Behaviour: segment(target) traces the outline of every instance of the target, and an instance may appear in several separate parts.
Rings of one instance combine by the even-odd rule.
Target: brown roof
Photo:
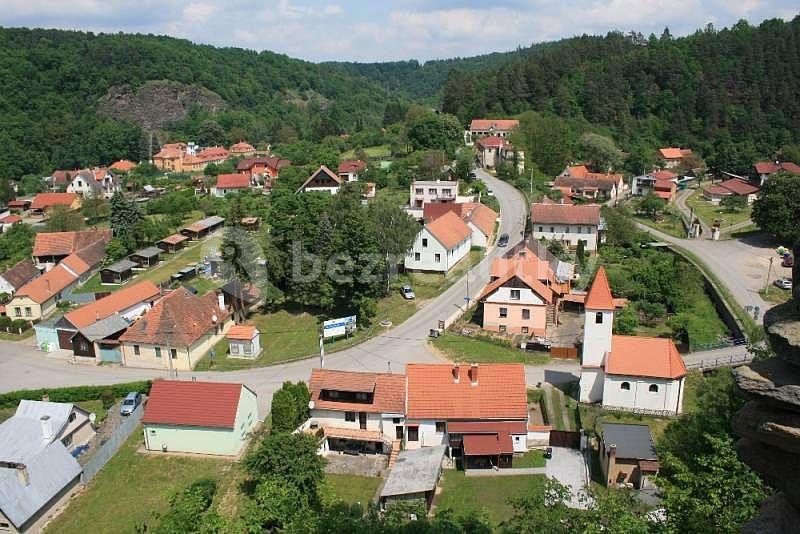
[[[717,185],[737,195],[748,195],[757,193],[760,189],[760,188],[740,178],[731,178],[733,179],[725,180]]]
[[[599,225],[600,219],[600,206],[594,205],[575,205],[553,204],[532,204],[531,209],[531,218],[533,223],[549,223]]]
[[[246,174],[234,173],[232,174],[221,174],[217,176],[216,187],[222,189],[247,189],[250,185],[250,177]]]
[[[0,275],[7,283],[13,287],[15,291],[36,277],[40,274],[39,270],[29,260],[23,260],[8,269]]]
[[[70,206],[76,201],[77,197],[76,193],[38,193],[34,198],[31,204],[31,209],[36,209],[43,210],[57,205]]]
[[[33,256],[56,256],[67,255],[87,247],[98,242],[102,242],[105,247],[111,240],[111,230],[105,229],[103,230],[93,230],[62,232],[41,232],[36,234],[33,249]]]
[[[482,147],[487,148],[502,148],[506,144],[505,139],[495,135],[482,138],[478,140],[478,144]]]
[[[17,290],[15,297],[25,296],[40,304],[44,303],[77,280],[76,276],[69,272],[67,268],[59,264],[46,273],[32,280]]]
[[[409,363],[406,368],[407,374],[407,419],[458,419],[471,420],[494,419],[527,419],[527,401],[525,371],[523,364],[481,364],[477,366],[477,385],[472,385],[470,376],[471,366],[467,365]],[[453,373],[456,367],[459,371],[459,382],[455,383]]]
[[[610,191],[616,186],[617,182],[611,180],[592,177],[587,176],[583,177],[564,176],[560,176],[555,179],[553,186],[555,188],[568,188],[571,190],[595,189],[603,191]]]
[[[600,266],[597,272],[594,280],[585,300],[585,308],[588,310],[615,310],[614,301],[605,271],[604,266]]]
[[[151,301],[158,297],[160,293],[159,288],[150,281],[143,281],[119,290],[105,297],[66,313],[64,317],[74,326],[78,328],[84,328],[115,313],[121,312],[140,303]]]
[[[514,119],[472,119],[470,129],[473,130],[488,130],[492,128],[496,130],[510,130],[519,126],[519,121]]]
[[[435,220],[425,225],[431,235],[435,238],[448,250],[452,249],[471,235],[471,230],[458,215],[452,212],[448,212]]]
[[[257,330],[255,326],[251,325],[236,325],[230,328],[226,336],[227,339],[242,340],[250,341],[256,336]]]
[[[800,175],[800,166],[792,162],[776,162],[767,161],[763,162],[758,162],[754,164],[757,174],[771,174],[782,170],[796,175]]]
[[[468,434],[463,436],[463,447],[464,455],[469,456],[494,456],[502,454],[513,454],[513,443],[510,435],[506,433],[496,433],[492,434]]]
[[[298,188],[297,192],[304,190],[309,183],[313,180],[321,173],[325,175],[338,185],[342,184],[342,179],[338,175],[332,171],[325,165],[321,165],[316,171],[312,173],[306,181]]]
[[[687,373],[685,365],[673,341],[668,338],[656,338],[614,335],[612,338],[611,351],[606,357],[605,372],[611,375],[636,376],[671,379],[683,378]]]
[[[78,276],[82,275],[99,265],[105,256],[105,251],[106,243],[102,241],[98,241],[87,246],[68,256],[62,260],[63,264],[71,269]]]
[[[211,329],[217,324],[222,324],[228,316],[228,312],[219,308],[216,292],[211,292],[202,296],[194,295],[185,288],[180,287],[167,295],[161,300],[146,314],[133,323],[125,333],[120,337],[120,341],[126,343],[167,344],[181,346],[189,346]]]
[[[174,245],[179,244],[188,239],[190,239],[182,234],[176,233],[165,238],[159,241],[169,244]]]
[[[346,173],[356,173],[364,170],[367,168],[367,164],[361,160],[345,160],[339,163],[338,170],[339,174]]]
[[[131,170],[138,165],[132,161],[123,159],[124,160],[119,160],[111,164],[109,168],[113,170],[121,171],[126,172]]]
[[[152,385],[142,420],[143,424],[160,424],[233,429],[235,422],[242,390],[247,387],[241,384],[192,381],[155,380]]]
[[[331,370],[314,368],[312,372],[309,384],[311,399],[315,404],[315,408],[345,411],[364,411],[372,413],[405,413],[405,375],[384,373],[372,373]],[[340,402],[320,398],[322,390],[362,393],[373,393],[372,403],[356,402]]]
[[[230,152],[251,152],[256,149],[249,143],[242,141],[232,145],[230,148]]]

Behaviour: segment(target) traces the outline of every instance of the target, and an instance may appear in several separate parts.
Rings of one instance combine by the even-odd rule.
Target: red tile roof
[[[487,136],[477,141],[479,145],[484,148],[502,148],[506,144],[505,139],[498,136]]]
[[[667,338],[656,338],[614,335],[612,338],[611,351],[606,357],[605,372],[611,375],[636,376],[670,379],[676,379],[685,376],[687,372],[685,365],[673,341]]]
[[[224,383],[192,381],[154,380],[152,386],[142,420],[143,424],[156,424],[233,429],[242,391],[246,386],[235,383]]]
[[[291,165],[291,160],[283,159],[276,157],[257,157],[255,158],[250,158],[242,160],[236,167],[237,170],[244,171],[250,170],[257,165],[263,165],[276,171],[283,167]]]
[[[436,239],[448,250],[452,249],[471,235],[471,230],[458,215],[450,211],[437,218],[437,219],[425,225],[430,234]]]
[[[105,257],[105,251],[106,243],[103,241],[97,241],[71,254],[62,260],[63,264],[71,269],[77,276],[81,276],[90,270],[98,266]]]
[[[766,161],[754,163],[754,166],[758,174],[771,174],[782,170],[793,174],[800,175],[800,166],[792,162],[777,162]]]
[[[471,222],[485,235],[490,236],[494,231],[495,224],[498,216],[496,212],[487,206],[483,204],[471,202],[467,203],[443,202],[428,202],[423,205],[423,219],[427,222],[432,222],[448,212],[452,212],[461,218],[466,222]]]
[[[9,215],[0,219],[0,223],[7,224],[13,224],[21,222],[24,219],[18,215]]]
[[[120,338],[120,342],[183,346],[189,346],[217,325],[222,325],[229,315],[227,311],[219,308],[217,296],[214,291],[202,296],[193,294],[185,288],[179,287],[157,302],[149,312],[134,322]]]
[[[663,159],[680,159],[687,156],[692,154],[692,149],[684,149],[673,147],[668,147],[666,148],[660,148],[659,153]]]
[[[615,310],[614,301],[604,267],[601,265],[597,272],[594,280],[585,300],[585,310]]]
[[[111,240],[111,230],[106,229],[104,230],[93,230],[62,232],[41,232],[36,234],[33,249],[33,256],[56,256],[67,255],[87,247],[98,242],[102,242],[105,247]]]
[[[532,223],[584,224],[589,225],[599,225],[600,219],[600,206],[594,205],[577,205],[555,204],[532,204],[531,209],[531,215]]]
[[[125,172],[129,171],[135,168],[137,164],[130,160],[122,159],[124,160],[119,160],[111,164],[109,168],[115,170]]]
[[[405,392],[406,376],[398,374],[356,372],[320,369],[316,368],[312,370],[309,386],[311,399],[315,404],[315,408],[343,411],[363,411],[373,413],[405,413]],[[320,398],[322,390],[362,393],[373,393],[372,403],[357,402],[341,402]]]
[[[435,364],[419,364],[411,363],[406,366],[407,378],[407,419],[464,419],[468,420],[491,419],[527,419],[527,404],[525,371],[523,364],[480,364],[477,368],[477,385],[472,385],[470,375],[471,365]],[[459,383],[454,383],[453,368],[459,369]]]
[[[252,325],[236,325],[230,328],[226,336],[227,339],[242,340],[248,341],[252,340],[255,336],[257,332],[256,327]]]
[[[74,193],[39,193],[34,198],[31,204],[31,209],[35,209],[44,210],[59,205],[70,207],[76,200],[78,196]]]
[[[161,294],[159,289],[152,281],[142,281],[114,292],[105,297],[66,313],[63,317],[78,328],[84,328],[115,313],[121,312],[138,304],[155,300]]]
[[[255,147],[248,143],[243,141],[231,145],[230,152],[237,153],[251,152],[255,151]]]
[[[76,281],[77,277],[69,272],[67,268],[60,264],[58,264],[51,270],[39,277],[35,278],[17,290],[15,297],[27,296],[36,303],[41,304],[49,300],[61,291]]]
[[[728,190],[737,195],[748,195],[757,193],[760,189],[760,188],[740,178],[731,178],[733,179],[726,180],[717,185]]]
[[[219,189],[246,189],[250,187],[250,177],[246,174],[234,173],[236,174],[221,174],[217,176],[216,187]]]
[[[18,200],[13,200],[8,202],[8,206],[12,208],[25,208],[25,206],[29,206],[30,205],[32,201],[27,199],[16,199]]]
[[[467,214],[466,217],[467,222],[471,222],[487,237],[493,234],[498,215],[494,210],[483,204],[479,203],[475,203],[473,204],[468,204],[472,207]]]
[[[465,456],[479,456],[508,454],[513,454],[513,445],[510,434],[501,433],[499,434],[468,434],[463,436],[463,448]]]
[[[472,119],[470,129],[482,131],[492,129],[506,131],[511,130],[519,126],[519,121],[514,119]]]
[[[174,245],[179,244],[189,239],[188,237],[181,234],[177,233],[164,238],[160,241],[169,244]]]
[[[360,160],[345,160],[339,163],[338,170],[338,174],[353,173],[357,173],[366,169],[367,165],[364,161]]]
[[[519,434],[525,434],[527,431],[526,421],[520,421],[454,421],[447,424],[447,429],[448,433],[474,434],[490,434],[494,433]]]
[[[526,258],[516,258],[512,261],[504,261],[504,258],[498,258],[494,263],[503,262],[505,269],[505,273],[501,275],[495,280],[489,283],[477,300],[483,300],[510,281],[515,278],[521,281],[546,302],[551,304],[553,300],[553,290],[540,281],[541,271],[545,267],[540,264],[543,263],[547,266],[546,262],[540,262],[534,255],[532,260]],[[499,271],[504,267],[496,267],[493,263],[492,271]]]
[[[672,180],[678,176],[677,174],[668,170],[657,170],[650,173],[649,175],[657,180]]]

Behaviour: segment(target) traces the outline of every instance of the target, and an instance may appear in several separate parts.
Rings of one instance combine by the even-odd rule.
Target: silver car
[[[120,415],[125,416],[131,415],[135,410],[142,402],[142,394],[138,392],[130,392],[125,398],[122,402],[120,409]]]
[[[411,300],[415,299],[415,295],[411,287],[407,285],[405,285],[401,287],[400,291],[403,297],[407,300]]]
[[[782,289],[792,289],[792,279],[790,278],[779,278],[781,279],[777,279],[773,282],[775,286],[776,286]]]

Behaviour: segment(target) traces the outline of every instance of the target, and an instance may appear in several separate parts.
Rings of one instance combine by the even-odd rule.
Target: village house
[[[170,143],[162,145],[160,151],[152,156],[152,161],[153,165],[160,170],[178,172],[183,172],[183,160],[186,155],[187,146],[186,143],[179,142],[177,143]]]
[[[410,186],[410,200],[409,205],[413,207],[422,208],[425,204],[439,202],[452,202],[456,201],[458,190],[458,181],[446,181],[436,180],[434,181],[413,181]]]
[[[309,420],[303,425],[302,430],[322,431],[323,439],[320,450],[324,453],[350,451],[373,453],[388,453],[395,446],[399,451],[399,442],[404,436],[404,421],[406,376],[401,374],[355,372],[321,369],[313,369],[310,378],[311,407]]]
[[[21,214],[27,212],[30,208],[32,201],[31,199],[16,199],[8,202],[8,207],[11,213],[17,214]]]
[[[519,121],[514,119],[472,119],[469,132],[471,141],[474,141],[479,138],[489,136],[495,136],[503,138],[509,136],[512,131],[519,126]]]
[[[254,156],[257,150],[250,144],[244,141],[241,141],[230,146],[229,151],[230,156],[235,157],[241,157],[245,158]]]
[[[50,268],[71,254],[100,242],[104,248],[111,240],[111,230],[105,229],[103,230],[92,230],[61,232],[40,232],[36,234],[34,242],[32,255],[36,264]]]
[[[657,150],[656,156],[660,163],[660,166],[665,169],[674,169],[684,163],[684,159],[693,155],[693,151],[690,149],[684,149],[676,147],[667,147],[665,148],[661,148]]]
[[[212,163],[220,164],[227,160],[230,154],[226,148],[217,146],[209,147],[195,152],[193,145],[181,142],[177,143],[171,143],[162,145],[161,150],[153,156],[153,165],[160,170],[176,172],[192,172],[204,170],[207,165]]]
[[[215,382],[164,380],[157,380],[153,382],[142,420],[145,450],[166,453],[174,452],[226,456],[238,456],[243,450],[253,430],[258,423],[257,394],[244,384]]]
[[[476,247],[486,248],[491,240],[495,230],[498,214],[484,204],[472,202],[436,202],[423,205],[423,221],[431,222],[447,212],[451,211],[460,217],[469,227],[471,231],[471,246]]]
[[[201,296],[195,295],[182,286],[160,299],[145,315],[131,324],[125,333],[119,338],[122,354],[122,361],[125,366],[186,371],[190,371],[205,354],[220,341],[232,323],[230,315],[222,300],[222,296],[213,291]]]
[[[515,149],[507,138],[494,135],[479,139],[477,143],[478,147],[477,157],[482,167],[487,168],[495,168],[505,162],[516,166],[517,172],[521,174],[524,170],[524,152]]]
[[[291,165],[291,161],[277,157],[256,157],[243,160],[237,164],[236,171],[240,173],[249,175],[254,182],[260,182],[264,185],[265,189],[270,189],[273,181],[278,177],[281,169]]]
[[[89,442],[95,434],[88,412],[73,404],[28,400],[21,400],[14,415],[0,424],[0,531],[15,533],[39,533],[51,518],[54,511],[64,506],[78,489],[82,467],[70,452]]]
[[[662,415],[676,415],[682,412],[686,367],[672,339],[616,335],[612,333],[615,306],[604,268],[600,266],[584,303],[585,311],[583,349],[581,363],[580,402],[599,402],[606,408]]]
[[[795,175],[800,175],[800,165],[793,162],[767,161],[754,163],[753,167],[756,175],[759,181],[759,185],[763,186],[766,180],[773,174],[777,172],[784,172]]]
[[[669,202],[674,201],[677,190],[677,185],[678,175],[671,171],[667,170],[656,170],[647,174],[633,177],[631,181],[631,194],[635,196],[646,196],[651,193]]]
[[[81,170],[77,169],[72,170],[56,170],[49,176],[42,178],[47,187],[47,190],[53,192],[64,192],[74,177]]]
[[[735,176],[716,184],[709,185],[703,188],[703,196],[713,204],[718,205],[724,199],[730,197],[743,197],[748,205],[752,204],[757,197],[761,188],[751,183],[742,177],[733,175]]]
[[[138,166],[135,162],[126,159],[122,159],[114,162],[109,167],[110,170],[120,172],[129,172]]]
[[[0,225],[2,228],[2,232],[5,233],[11,230],[13,226],[23,224],[23,220],[21,216],[13,214],[10,214],[0,218]]]
[[[187,154],[183,157],[182,166],[182,172],[196,172],[203,171],[207,165],[214,163],[218,165],[224,163],[230,156],[229,152],[224,147],[216,146],[204,148],[195,154]]]
[[[74,193],[68,193],[38,193],[33,199],[30,206],[30,212],[32,216],[36,216],[43,217],[48,215],[56,206],[62,206],[70,210],[75,210],[80,208],[81,203],[79,197]]]
[[[211,188],[211,194],[216,197],[224,197],[230,193],[236,193],[249,190],[251,186],[251,179],[247,174],[235,173],[233,174],[221,174],[217,176],[215,185]]]
[[[234,325],[229,330],[226,336],[229,347],[228,353],[231,358],[238,358],[255,359],[260,355],[261,351],[259,330],[254,325]]]
[[[28,260],[23,260],[8,269],[0,275],[0,294],[4,293],[12,296],[20,288],[41,274],[39,270]]]
[[[471,238],[472,230],[460,217],[451,211],[447,212],[429,223],[425,224],[417,236],[411,249],[405,257],[405,269],[446,273],[461,260],[468,255],[471,247]]]
[[[531,215],[532,235],[535,240],[543,239],[559,241],[571,248],[576,248],[579,241],[584,241],[585,251],[596,251],[599,238],[599,231],[601,227],[600,207],[596,205],[574,205],[543,203],[534,203],[531,207]]]
[[[577,197],[587,199],[603,199],[614,200],[620,197],[627,189],[622,174],[604,173],[591,172],[585,165],[567,166],[567,168],[554,180],[553,189],[558,190],[566,197]]]
[[[321,165],[317,171],[316,171],[297,189],[296,193],[307,192],[325,192],[333,195],[337,194],[344,181],[340,176],[334,173],[326,165]]]
[[[343,160],[338,167],[338,175],[343,181],[347,182],[358,181],[360,174],[367,171],[367,164],[361,160]]]
[[[607,487],[631,487],[642,490],[655,489],[653,478],[657,476],[660,466],[653,439],[648,426],[643,424],[602,423],[601,429],[602,433],[599,453],[602,469]]]
[[[94,197],[97,198],[110,198],[118,191],[122,190],[121,180],[108,169],[104,168],[97,168],[78,171],[73,177],[66,189],[67,193],[75,193],[84,198]]]

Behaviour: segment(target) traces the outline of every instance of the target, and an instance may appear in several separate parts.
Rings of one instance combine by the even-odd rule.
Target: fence
[[[714,369],[722,367],[731,367],[748,364],[753,360],[753,355],[748,352],[743,354],[733,355],[705,360],[701,360],[697,362],[686,363],[687,369]]]
[[[558,347],[550,346],[550,356],[554,358],[569,359],[578,359],[578,349],[575,347]]]
[[[96,451],[84,467],[81,476],[81,481],[84,485],[89,482],[116,453],[131,434],[138,426],[143,415],[144,407],[143,403],[136,408],[133,413],[125,418],[123,422],[115,431],[108,440],[103,443]]]

